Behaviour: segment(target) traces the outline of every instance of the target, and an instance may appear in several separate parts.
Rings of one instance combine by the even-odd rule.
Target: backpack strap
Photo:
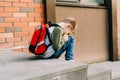
[[[48,22],[49,27],[54,27],[52,26],[56,27],[60,27],[60,25],[52,23],[53,22],[49,21]]]
[[[47,25],[49,25],[49,29],[51,27],[61,27],[57,24],[54,24],[50,21],[48,21]],[[52,39],[51,41],[50,34],[48,28],[46,28],[46,31],[48,35],[48,40],[49,38],[50,44],[49,43],[48,48],[52,43]]]
[[[51,43],[47,46],[49,47],[52,43],[52,41],[50,37],[50,32],[49,34],[48,28],[46,28],[47,36],[48,34],[48,38],[50,42]]]

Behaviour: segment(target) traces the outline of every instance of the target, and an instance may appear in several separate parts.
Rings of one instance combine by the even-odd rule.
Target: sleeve
[[[63,37],[63,30],[59,27],[55,27],[52,34],[52,42],[53,48],[55,51],[61,48],[65,42],[65,39]]]

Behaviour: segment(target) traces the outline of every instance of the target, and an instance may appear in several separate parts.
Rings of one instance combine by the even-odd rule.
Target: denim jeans
[[[68,36],[68,41],[66,42],[65,43],[62,47],[53,54],[50,58],[59,58],[61,55],[62,54],[66,51],[65,58],[65,60],[73,60],[74,56],[74,45],[75,41],[73,37],[72,36]]]

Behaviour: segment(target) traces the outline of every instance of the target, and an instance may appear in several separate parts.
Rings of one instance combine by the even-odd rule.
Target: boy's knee
[[[74,38],[71,36],[69,36],[69,39],[71,42],[75,42]]]

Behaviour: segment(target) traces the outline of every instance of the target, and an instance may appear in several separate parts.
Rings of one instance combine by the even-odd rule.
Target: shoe
[[[74,62],[74,60],[68,60],[66,61]]]

